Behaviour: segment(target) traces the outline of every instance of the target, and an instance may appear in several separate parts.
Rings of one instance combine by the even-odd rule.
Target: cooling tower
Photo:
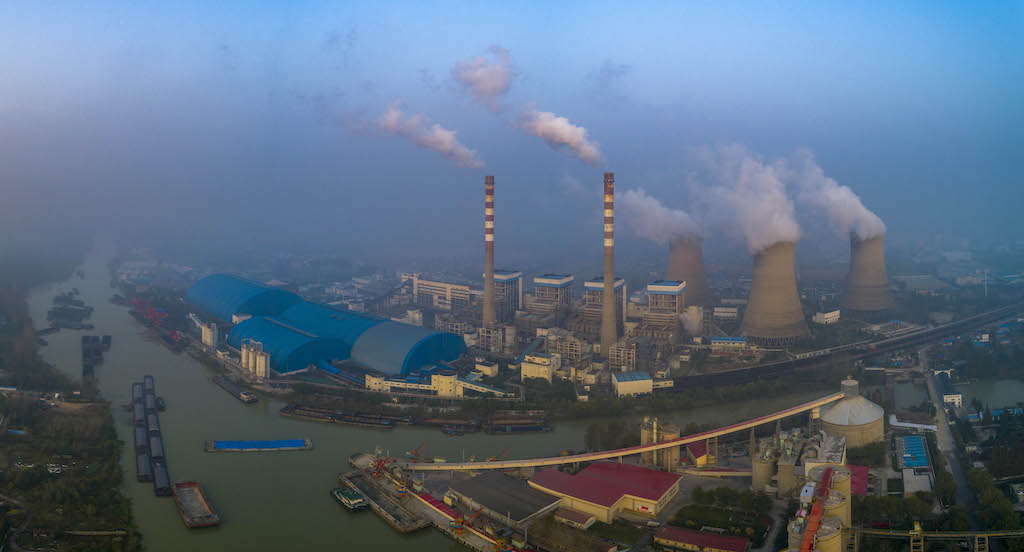
[[[614,267],[614,173],[606,172],[604,176],[604,264],[601,330],[601,354],[607,357],[611,348],[618,340],[616,319],[617,315],[614,286],[615,282]]]
[[[494,325],[496,317],[495,283],[494,279],[495,273],[494,248],[493,238],[494,222],[494,176],[485,176],[485,263],[483,316],[482,321],[484,326]]]
[[[702,239],[698,236],[677,236],[670,241],[670,255],[667,273],[667,280],[686,281],[685,302],[686,306],[706,306],[710,304],[710,294],[704,269],[702,250]]]
[[[890,309],[892,302],[884,259],[884,234],[864,240],[851,234],[851,261],[841,308],[857,311],[880,311]]]
[[[740,329],[741,334],[761,343],[772,344],[789,342],[809,334],[807,328],[798,293],[795,272],[795,242],[778,242],[756,254],[754,258],[753,281],[746,309]]]

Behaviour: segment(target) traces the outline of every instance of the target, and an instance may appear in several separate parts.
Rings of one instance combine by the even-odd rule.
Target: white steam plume
[[[468,148],[457,139],[456,132],[445,128],[436,123],[432,123],[429,118],[421,114],[407,115],[402,110],[402,105],[400,101],[396,101],[376,120],[377,128],[383,132],[408,139],[418,146],[436,151],[459,167],[480,168],[484,166],[476,151]]]
[[[595,165],[601,163],[602,157],[598,143],[588,139],[586,129],[580,126],[574,125],[565,117],[558,116],[550,112],[539,111],[531,104],[525,108],[520,115],[521,129],[525,132],[543,139],[550,147],[556,150],[563,146],[567,148],[571,155],[588,164]]]
[[[885,223],[874,213],[866,208],[853,190],[847,186],[838,184],[835,180],[824,175],[823,169],[816,163],[813,152],[806,150],[799,150],[794,154],[789,176],[795,183],[798,190],[797,198],[800,202],[810,204],[826,211],[834,227],[843,239],[848,238],[851,232],[863,240],[883,235],[886,231]]]
[[[700,327],[697,321],[693,320],[689,315],[689,313],[682,313],[678,316],[686,332],[690,335],[696,335],[700,333]]]
[[[795,217],[793,203],[787,195],[783,177],[787,171],[781,163],[768,164],[741,145],[731,145],[714,149],[702,148],[696,151],[696,156],[704,168],[712,183],[707,192],[710,210],[709,218],[719,224],[740,230],[750,253],[755,254],[778,242],[796,242],[800,237],[800,229]]]
[[[621,194],[617,194],[616,203],[622,210],[626,224],[638,235],[659,244],[663,244],[677,236],[693,235],[699,233],[698,225],[685,211],[668,208],[655,198],[646,194],[643,188],[628,190]]]
[[[509,90],[516,74],[513,68],[510,55],[508,50],[498,45],[491,45],[488,50],[492,57],[477,56],[467,60],[457,62],[451,70],[451,74],[455,81],[471,94],[476,101],[487,106],[493,112],[499,111],[499,101]]]

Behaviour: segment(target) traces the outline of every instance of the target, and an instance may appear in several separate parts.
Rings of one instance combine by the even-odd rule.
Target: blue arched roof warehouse
[[[284,290],[270,287],[236,276],[224,274],[213,274],[197,281],[186,292],[186,301],[218,319],[230,322],[235,314],[245,314],[256,316],[276,315],[290,306],[303,301],[298,295]]]
[[[426,366],[456,359],[467,351],[464,340],[458,335],[409,325],[353,311],[307,302],[288,292],[280,292],[291,297],[276,294],[267,296],[267,291],[279,291],[237,277],[217,274],[200,280],[188,290],[187,299],[196,307],[227,321],[235,314],[253,314],[254,318],[240,323],[233,328],[227,339],[229,345],[238,348],[244,338],[261,342],[265,351],[270,352],[272,368],[279,373],[293,372],[320,361],[350,359],[370,368],[388,373],[405,374]]]

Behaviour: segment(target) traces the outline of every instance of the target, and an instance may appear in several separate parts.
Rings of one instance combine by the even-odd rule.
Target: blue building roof
[[[197,281],[188,290],[185,297],[187,302],[210,315],[225,321],[231,321],[235,314],[248,314],[254,316],[272,316],[278,314],[294,304],[301,302],[301,298],[295,294],[284,290],[270,287],[236,276],[224,274],[213,274]]]
[[[635,381],[652,380],[651,376],[645,372],[613,372],[612,375],[618,382]]]
[[[255,317],[235,325],[228,337],[228,344],[238,349],[243,339],[259,341],[271,356],[272,369],[281,374],[303,369],[309,365],[349,359],[373,369],[392,374],[406,374],[425,366],[455,360],[467,350],[464,340],[460,336],[396,322],[366,314],[303,301],[297,295],[229,275],[217,274],[199,280],[189,290],[186,296],[193,305],[222,320],[230,320],[234,314],[250,314]]]
[[[923,436],[907,436],[902,438],[903,444],[903,461],[905,466],[909,468],[921,468],[928,467],[928,460]]]

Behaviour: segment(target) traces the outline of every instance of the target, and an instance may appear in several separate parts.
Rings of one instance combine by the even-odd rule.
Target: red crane
[[[508,448],[502,455],[498,457],[492,457],[488,460],[490,461],[499,461],[506,457],[510,451],[512,449]]]
[[[429,442],[430,441],[426,441],[421,444],[418,448],[412,451],[408,451],[405,453],[407,458],[413,461],[416,461]]]
[[[815,536],[820,526],[823,513],[824,503],[830,489],[833,475],[833,471],[831,467],[827,467],[824,471],[822,479],[818,484],[813,495],[813,503],[811,511],[807,518],[804,536],[800,549],[801,552],[813,552],[815,543]]]
[[[450,521],[449,526],[455,529],[458,534],[461,534],[463,530],[463,527],[477,517],[482,512],[483,508],[481,508],[474,513],[469,519],[465,519],[460,515],[458,519]]]

